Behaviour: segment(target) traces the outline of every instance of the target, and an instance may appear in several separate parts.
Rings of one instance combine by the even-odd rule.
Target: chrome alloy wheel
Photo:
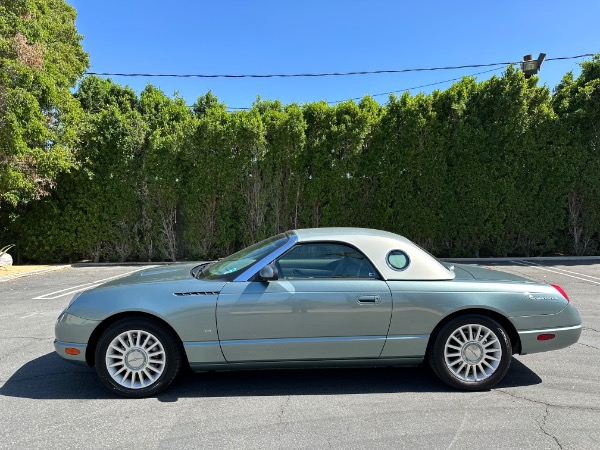
[[[166,362],[166,354],[162,343],[151,333],[141,330],[128,330],[116,336],[107,347],[105,362],[109,374],[115,382],[124,387],[131,389],[139,389],[150,386],[158,380],[163,373]]]
[[[479,382],[491,376],[497,370],[502,358],[502,350],[500,340],[493,331],[483,325],[475,324],[467,324],[455,330],[448,338],[444,347],[444,354],[445,364],[452,374],[462,381],[469,382]]]

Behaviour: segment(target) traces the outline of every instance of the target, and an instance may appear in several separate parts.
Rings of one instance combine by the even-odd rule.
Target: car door
[[[280,278],[274,281],[231,282],[223,288],[217,302],[217,324],[221,347],[226,360],[230,362],[300,360],[318,360],[378,358],[383,348],[390,323],[392,303],[390,290],[367,258],[355,248],[342,243],[321,242],[315,243],[297,244],[275,262]]]

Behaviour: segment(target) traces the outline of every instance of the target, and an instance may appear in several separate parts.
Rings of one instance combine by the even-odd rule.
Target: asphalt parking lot
[[[488,392],[468,393],[454,391],[441,384],[427,368],[398,368],[327,370],[295,370],[185,374],[157,398],[134,400],[112,396],[100,384],[93,370],[70,365],[53,353],[54,321],[76,291],[140,268],[131,266],[75,267],[0,283],[0,448],[198,448],[229,449],[303,448],[512,449],[600,449],[600,261],[588,261],[534,262],[528,261],[489,263],[498,269],[563,286],[582,315],[584,328],[579,344],[559,351],[515,357],[507,376],[498,387]]]

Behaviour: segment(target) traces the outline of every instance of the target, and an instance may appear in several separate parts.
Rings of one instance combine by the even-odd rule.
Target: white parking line
[[[35,312],[28,314],[19,318],[24,319],[31,317],[35,315],[41,314],[43,313],[38,312]]]
[[[45,294],[32,299],[50,300],[74,294],[78,292],[87,290],[96,287],[105,282],[131,274],[152,266],[144,266],[135,270],[114,276],[88,283],[79,285]]]
[[[71,295],[80,292],[94,288],[102,284],[103,283],[96,283],[98,284],[89,285],[84,287],[80,287],[74,290],[70,290],[59,295],[52,296],[51,297],[52,293],[37,297],[36,297],[32,299],[37,299],[50,300],[59,298]]]
[[[581,276],[576,276],[561,272],[557,270],[547,269],[549,268],[538,266],[540,265],[535,265],[518,261],[510,261],[513,263],[542,270],[549,272],[576,279],[595,284],[600,286],[600,282],[596,281],[586,278],[581,278],[583,277],[587,277],[587,275],[581,274],[574,272],[569,273],[575,273]]]
[[[600,277],[593,276],[572,271],[565,269],[553,267],[553,270],[572,274],[577,275],[584,277],[589,278],[600,281]],[[536,266],[547,267],[540,264],[533,262],[527,261],[527,263]]]

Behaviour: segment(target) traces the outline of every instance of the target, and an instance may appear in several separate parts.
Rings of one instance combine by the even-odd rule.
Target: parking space
[[[98,383],[94,370],[70,365],[53,353],[54,321],[74,292],[142,268],[133,266],[77,267],[0,283],[0,448],[104,448],[115,447],[172,448],[425,448],[429,449],[478,448],[592,449],[600,447],[600,261],[563,261],[543,262],[522,260],[486,263],[500,270],[562,286],[582,315],[584,330],[579,343],[561,351],[515,357],[507,376],[497,388],[488,392],[468,393],[454,391],[441,384],[426,367],[330,370],[294,370],[185,374],[159,397],[132,401],[111,395]]]

